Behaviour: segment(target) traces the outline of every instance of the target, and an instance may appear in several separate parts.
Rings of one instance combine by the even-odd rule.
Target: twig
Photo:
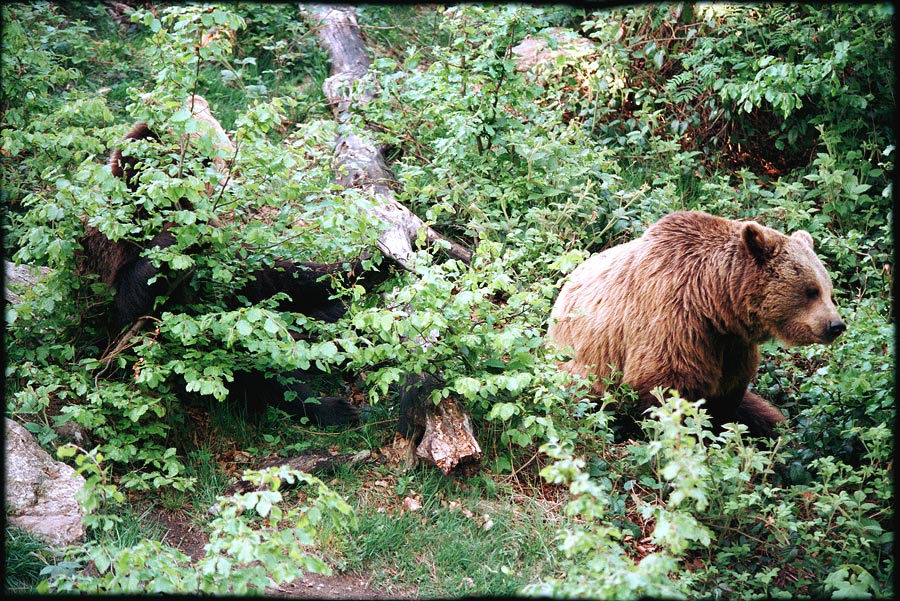
[[[116,340],[116,343],[112,350],[106,351],[99,361],[105,361],[105,365],[95,376],[94,381],[95,387],[99,386],[99,380],[107,371],[113,359],[120,353],[134,345],[130,343],[131,338],[139,332],[150,319],[157,319],[150,316],[143,316],[134,322],[130,328]]]
[[[233,168],[239,149],[240,143],[240,139],[237,139],[234,145],[235,146],[233,154],[227,165],[227,172],[225,180],[222,184],[213,206],[213,212],[217,209],[221,200],[223,193],[231,179]],[[192,95],[192,105],[193,103],[193,97]],[[191,110],[193,111],[193,106]]]

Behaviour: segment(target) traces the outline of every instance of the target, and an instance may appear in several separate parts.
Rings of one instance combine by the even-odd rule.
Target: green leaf
[[[179,254],[172,257],[170,264],[174,270],[184,270],[188,269],[194,265],[194,259],[188,255]]]
[[[236,332],[241,336],[245,337],[249,337],[253,332],[253,328],[251,324],[243,318],[241,318],[236,322],[235,327]]]
[[[268,334],[275,334],[277,333],[282,329],[276,321],[269,317],[267,317],[264,323],[264,329]]]
[[[272,508],[272,504],[267,497],[261,497],[255,507],[256,512],[262,517],[268,516],[270,511]]]
[[[515,404],[509,403],[501,403],[494,405],[488,417],[488,418],[493,419],[499,417],[501,421],[506,421],[519,412],[519,408]]]
[[[61,446],[57,448],[56,453],[58,458],[61,459],[71,458],[71,457],[75,456],[78,450],[74,445],[67,444]]]

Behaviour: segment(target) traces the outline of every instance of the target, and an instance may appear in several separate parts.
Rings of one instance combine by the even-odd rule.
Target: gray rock
[[[5,479],[7,524],[29,532],[53,546],[64,546],[77,543],[84,537],[83,514],[74,497],[85,484],[84,478],[76,474],[73,468],[52,458],[37,442],[30,432],[11,419],[5,418],[6,437],[5,448]]]
[[[49,274],[50,270],[45,267],[34,268],[26,265],[16,265],[4,259],[4,296],[8,303],[15,304],[21,302],[22,295],[30,288],[34,286],[36,282]]]

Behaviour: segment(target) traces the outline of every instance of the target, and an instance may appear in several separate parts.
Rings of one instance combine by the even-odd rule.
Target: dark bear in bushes
[[[159,310],[157,300],[163,297],[170,303],[184,302],[188,298],[186,275],[162,273],[143,254],[143,247],[129,240],[112,241],[93,226],[86,225],[79,260],[79,273],[94,273],[115,292],[109,318],[109,331],[115,336],[142,317]],[[274,260],[271,265],[252,272],[247,281],[226,304],[230,308],[241,306],[240,296],[253,304],[279,293],[286,293],[289,298],[278,305],[281,310],[297,312],[312,318],[333,323],[345,313],[346,307],[340,299],[334,298],[336,279],[345,285],[358,284],[369,290],[387,279],[390,268],[385,261],[374,271],[364,271],[361,258],[345,263],[320,263]],[[290,384],[283,384],[258,372],[238,372],[229,387],[231,399],[246,401],[249,407],[258,411],[271,404],[295,416],[305,416],[318,425],[340,425],[358,423],[358,411],[348,400],[341,398],[321,398],[308,402],[300,401],[314,397],[310,387],[303,381],[305,374],[300,370],[282,375]],[[138,160],[116,149],[110,157],[109,164],[113,174],[124,180],[131,191],[135,192],[140,171]],[[160,141],[145,123],[138,123],[125,137],[126,141]],[[149,241],[148,248],[172,246],[177,241],[167,225]],[[287,391],[296,393],[296,402],[285,401]]]

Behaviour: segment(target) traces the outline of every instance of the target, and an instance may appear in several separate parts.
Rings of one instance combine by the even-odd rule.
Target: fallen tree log
[[[356,188],[368,192],[373,203],[365,209],[380,221],[392,225],[380,237],[377,244],[380,251],[406,268],[410,270],[414,245],[420,232],[424,227],[426,242],[440,246],[452,257],[469,264],[472,258],[472,251],[442,236],[406,207],[396,200],[393,189],[396,182],[386,165],[382,154],[372,140],[362,132],[352,132],[348,126],[336,141],[334,165],[338,183],[345,188]],[[353,6],[306,5],[305,9],[314,25],[317,37],[328,54],[331,65],[330,75],[323,84],[323,91],[337,120],[346,123],[353,107],[363,105],[374,97],[376,91],[362,85],[370,63]]]
[[[413,246],[424,227],[426,243],[441,246],[450,256],[470,264],[473,252],[441,236],[395,198],[393,189],[396,184],[378,147],[362,132],[352,132],[348,124],[336,142],[334,161],[337,183],[346,188],[355,188],[367,192],[372,201],[366,212],[391,226],[380,236],[377,245],[380,251],[407,269],[412,270]],[[401,427],[392,449],[386,449],[386,455],[399,456],[409,467],[420,460],[436,465],[445,474],[470,475],[480,463],[482,452],[473,432],[471,418],[453,397],[444,398],[438,405],[432,403],[428,394],[427,375],[415,378],[403,388],[401,406]],[[313,23],[317,37],[330,57],[331,71],[322,88],[337,120],[347,124],[353,107],[372,101],[377,90],[366,86],[365,77],[370,63],[353,6],[306,5],[304,9]]]

